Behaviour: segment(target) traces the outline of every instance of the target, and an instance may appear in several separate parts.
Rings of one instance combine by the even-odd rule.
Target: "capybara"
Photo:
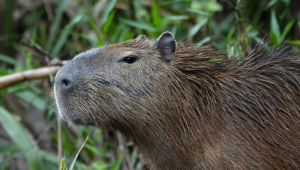
[[[300,169],[300,56],[286,45],[280,47],[269,52],[265,52],[263,45],[258,45],[245,58],[226,59],[226,54],[214,51],[209,46],[197,47],[193,44],[185,41],[175,42],[171,33],[165,31],[155,40],[142,35],[122,43],[99,47],[79,54],[59,71],[56,76],[54,88],[59,117],[77,125],[90,125],[102,128],[118,130],[129,140],[133,141],[136,146],[142,154],[150,169],[156,170],[227,169]]]

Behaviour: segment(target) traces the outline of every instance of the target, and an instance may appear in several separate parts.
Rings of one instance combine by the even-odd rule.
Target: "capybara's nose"
[[[62,77],[60,81],[60,86],[61,90],[66,90],[70,89],[73,85],[73,83],[71,79],[66,77]]]

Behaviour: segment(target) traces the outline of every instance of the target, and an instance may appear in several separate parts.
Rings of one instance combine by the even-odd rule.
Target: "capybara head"
[[[135,122],[144,121],[152,116],[150,115],[144,115],[145,110],[152,110],[156,109],[152,105],[159,107],[159,98],[164,95],[164,89],[168,82],[168,75],[172,74],[170,66],[171,60],[175,53],[176,44],[170,32],[166,32],[154,41],[149,39],[142,35],[135,39],[124,42],[124,43],[96,48],[82,53],[78,55],[58,72],[55,79],[55,94],[59,115],[63,119],[70,121],[76,124],[94,125],[104,127],[118,127],[125,123],[130,125],[130,118]]]

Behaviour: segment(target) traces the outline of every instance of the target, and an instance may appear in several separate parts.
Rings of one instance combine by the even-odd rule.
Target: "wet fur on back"
[[[174,58],[176,67],[189,79],[195,83],[191,83],[196,92],[195,97],[198,104],[195,111],[195,115],[201,115],[203,122],[209,121],[213,123],[201,128],[212,130],[216,129],[206,136],[209,144],[204,145],[208,153],[205,157],[212,160],[212,164],[206,168],[209,169],[298,169],[300,164],[300,121],[300,89],[300,56],[290,50],[288,46],[284,46],[266,53],[262,46],[257,46],[246,58],[241,61],[234,60],[225,62],[223,61],[218,62],[208,59],[204,61],[191,56]],[[219,134],[215,138],[213,134]],[[219,161],[225,158],[229,160]],[[208,116],[211,119],[205,120]],[[208,58],[206,54],[204,58]],[[219,165],[215,162],[220,162]]]

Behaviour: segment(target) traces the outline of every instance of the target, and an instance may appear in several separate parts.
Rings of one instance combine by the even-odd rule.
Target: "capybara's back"
[[[266,53],[262,46],[258,46],[244,59],[226,60],[223,53],[215,52],[209,46],[200,47],[184,42],[175,42],[168,31],[155,40],[149,39],[143,36],[118,44],[97,48],[80,54],[59,71],[55,80],[55,96],[60,117],[79,125],[91,125],[104,128],[110,128],[120,131],[124,136],[133,141],[143,155],[150,169],[172,170],[179,169],[300,169],[300,56],[285,46],[278,48]]]

